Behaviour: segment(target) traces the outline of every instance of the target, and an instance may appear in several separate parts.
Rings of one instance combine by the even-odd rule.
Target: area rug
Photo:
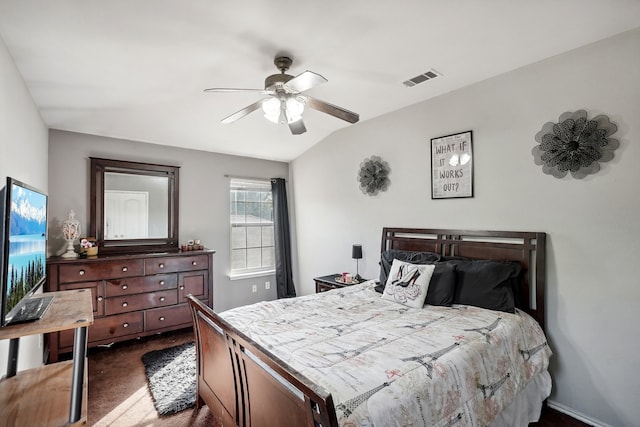
[[[173,414],[194,406],[196,397],[196,367],[194,342],[190,342],[174,347],[152,351],[142,355],[142,360],[148,380],[149,388],[153,397],[155,407],[159,415],[166,415]]]

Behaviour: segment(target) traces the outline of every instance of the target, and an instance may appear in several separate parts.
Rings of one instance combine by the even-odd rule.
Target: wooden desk
[[[56,363],[19,372],[15,375],[4,379],[0,383],[0,425],[66,426],[86,423],[87,394],[86,375],[87,329],[93,322],[93,311],[90,291],[82,289],[72,291],[50,292],[45,294],[54,297],[49,308],[38,321],[0,328],[0,339],[11,339],[7,373],[16,371],[19,338],[23,336],[48,333],[64,330],[74,329],[74,348],[72,361]]]

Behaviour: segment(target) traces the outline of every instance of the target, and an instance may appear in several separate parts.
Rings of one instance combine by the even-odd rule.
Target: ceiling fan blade
[[[311,108],[325,113],[346,121],[350,123],[355,123],[359,121],[359,114],[350,111],[345,109],[325,102],[308,96],[304,96],[306,106]]]
[[[285,83],[284,85],[290,92],[295,93],[300,93],[311,88],[323,83],[326,83],[327,81],[324,77],[316,73],[307,70]]]
[[[276,92],[272,90],[260,89],[245,89],[229,87],[213,87],[208,89],[204,89],[203,92],[242,92],[261,93],[267,95],[275,95]]]
[[[240,110],[221,120],[222,123],[225,124],[231,123],[236,121],[261,107],[263,102],[270,98],[264,98]]]
[[[242,88],[209,88],[202,90],[205,92],[259,92],[264,90],[264,89]]]
[[[302,119],[301,117],[299,120],[288,123],[289,128],[292,134],[294,135],[298,135],[306,132],[306,128]]]

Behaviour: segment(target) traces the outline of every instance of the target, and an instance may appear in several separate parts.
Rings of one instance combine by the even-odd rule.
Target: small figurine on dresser
[[[75,217],[75,212],[71,209],[67,219],[63,221],[62,228],[62,232],[63,236],[67,243],[66,246],[66,252],[60,256],[64,258],[77,258],[78,256],[74,249],[74,244],[75,240],[79,237],[80,233],[80,225],[79,221]]]
[[[204,250],[204,246],[201,243],[200,239],[196,239],[194,240],[190,240],[186,243],[181,244],[181,248],[180,246],[181,251],[183,251]]]
[[[93,257],[97,256],[98,252],[98,244],[96,239],[91,237],[87,237],[80,240],[80,257]]]

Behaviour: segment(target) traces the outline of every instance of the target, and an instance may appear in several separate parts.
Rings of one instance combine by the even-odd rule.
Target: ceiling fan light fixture
[[[293,97],[288,97],[285,99],[274,97],[262,103],[262,110],[266,119],[276,124],[285,124],[295,122],[301,119],[304,111],[304,103]]]

